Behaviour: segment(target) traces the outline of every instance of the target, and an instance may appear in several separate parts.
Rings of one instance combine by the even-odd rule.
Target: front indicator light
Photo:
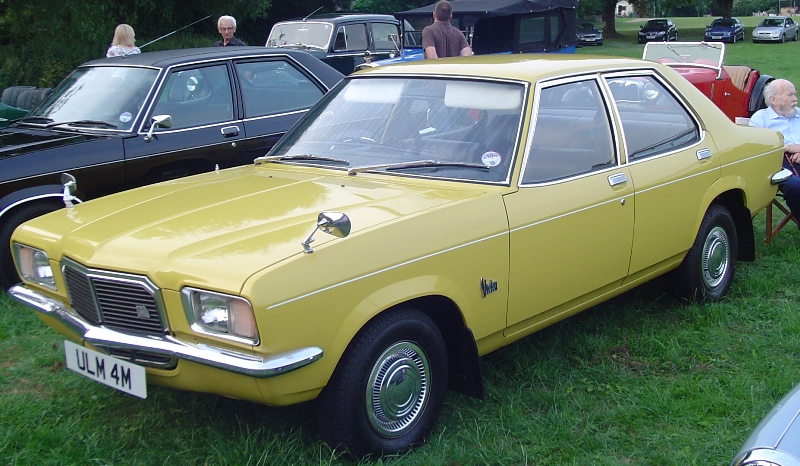
[[[190,288],[183,288],[182,296],[186,313],[192,324],[193,329],[201,333],[221,336],[251,344],[257,344],[257,332],[252,307],[248,301],[240,297]]]
[[[14,243],[14,254],[19,274],[24,279],[39,284],[52,290],[56,290],[52,269],[50,265],[48,256],[44,251],[17,243]]]

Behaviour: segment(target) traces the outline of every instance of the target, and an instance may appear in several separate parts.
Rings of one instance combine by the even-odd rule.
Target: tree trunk
[[[617,32],[615,27],[616,11],[615,12],[617,0],[604,0],[603,5],[602,16],[604,23],[603,33],[605,38],[619,37],[620,36]],[[719,1],[727,1],[725,0],[716,0]]]

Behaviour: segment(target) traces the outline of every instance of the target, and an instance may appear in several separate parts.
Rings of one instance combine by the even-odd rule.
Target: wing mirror
[[[313,249],[310,247],[310,243],[314,241],[313,236],[318,230],[339,238],[344,238],[348,236],[351,230],[351,222],[348,216],[341,212],[322,212],[318,214],[316,226],[306,240],[301,243],[306,254],[313,253]]]
[[[144,137],[144,141],[148,143],[152,141],[154,137],[153,132],[156,127],[161,128],[171,128],[172,124],[170,115],[157,115],[152,117],[152,122],[147,134]]]

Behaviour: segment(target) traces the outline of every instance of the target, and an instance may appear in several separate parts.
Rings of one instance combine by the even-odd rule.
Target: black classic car
[[[275,143],[316,101],[342,79],[343,75],[311,55],[300,51],[257,47],[237,47],[171,50],[95,60],[79,67],[57,86],[36,109],[0,132],[0,283],[6,287],[18,281],[9,250],[9,239],[16,226],[36,216],[63,207],[61,173],[68,172],[77,179],[80,191],[72,194],[84,200],[155,182],[247,163],[267,152]]]
[[[365,54],[369,53],[372,59],[378,60],[394,57],[401,50],[400,37],[401,31],[399,21],[391,15],[375,14],[357,14],[336,13],[310,16],[276,23],[271,30],[266,43],[266,47],[273,47],[297,49],[309,52],[345,74],[351,73],[357,66],[365,61]]]

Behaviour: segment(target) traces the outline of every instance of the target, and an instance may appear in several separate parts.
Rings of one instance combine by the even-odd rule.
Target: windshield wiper
[[[21,119],[17,121],[19,122],[30,123],[41,123],[45,124],[52,123],[53,119],[52,118],[42,117],[26,117]]]
[[[315,156],[311,154],[295,154],[293,155],[285,155],[263,156],[254,159],[254,164],[258,165],[264,162],[279,161],[289,160],[298,161],[313,161],[330,162],[349,165],[349,160]]]
[[[637,155],[651,150],[671,142],[677,141],[677,140],[695,132],[696,132],[696,128],[689,128],[689,129],[668,138],[632,152],[629,157],[633,158]]]
[[[116,129],[118,127],[115,125],[104,121],[96,120],[74,120],[76,121],[58,122],[53,122],[46,125],[48,128],[56,126],[95,126],[99,127],[112,128]]]
[[[482,164],[459,162],[452,162],[429,160],[419,160],[417,161],[401,162],[385,164],[381,164],[366,166],[352,168],[348,170],[348,175],[354,175],[361,172],[381,169],[390,170],[410,169],[436,167],[461,167],[488,170],[489,166]]]

